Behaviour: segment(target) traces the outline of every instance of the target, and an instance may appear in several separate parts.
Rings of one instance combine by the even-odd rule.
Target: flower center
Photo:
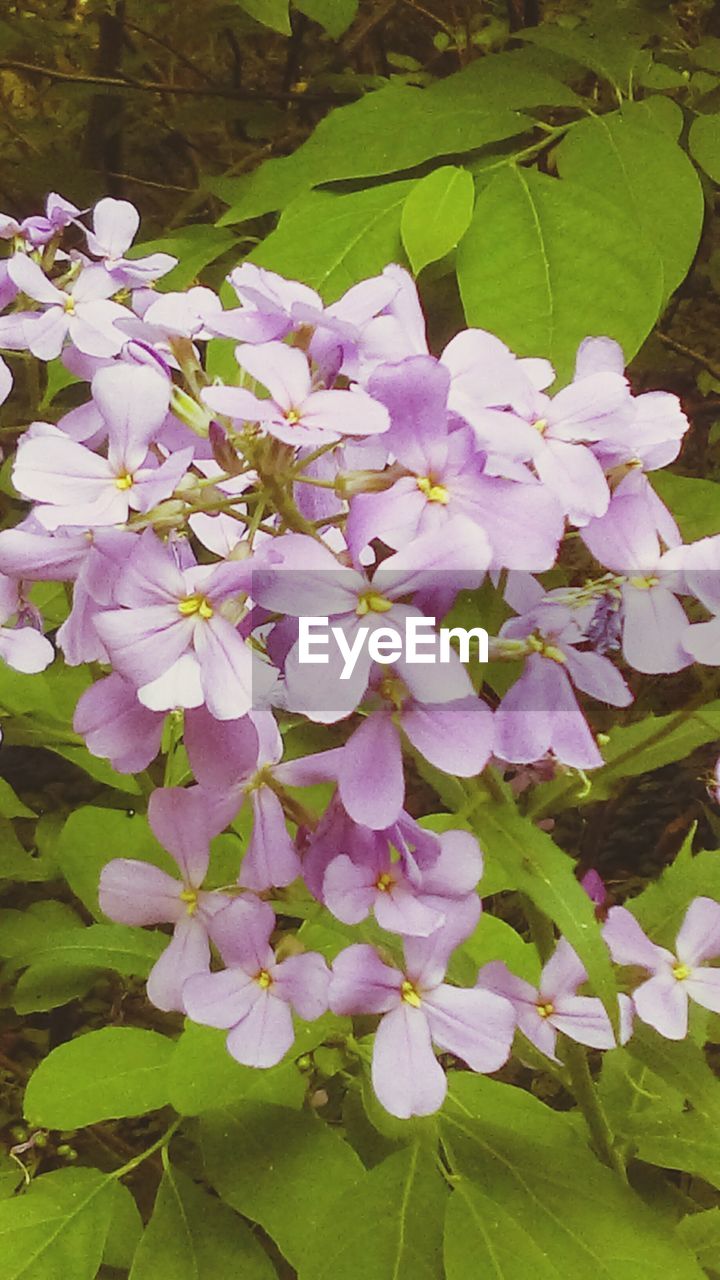
[[[381,892],[386,893],[391,890],[395,883],[394,877],[389,872],[385,872],[381,874],[376,882],[376,888]]]
[[[401,986],[401,997],[404,1002],[415,1008],[420,1007],[421,1003],[420,997],[413,983],[408,980],[404,980]]]
[[[355,612],[359,616],[364,616],[370,612],[381,613],[387,613],[393,606],[393,602],[380,594],[380,593],[369,590],[359,597]]]
[[[550,1017],[554,1012],[554,1006],[550,1001],[536,1004],[536,1009],[540,1017],[544,1019]]]
[[[682,981],[687,979],[691,974],[691,968],[683,963],[679,962],[673,965],[672,970],[673,975],[677,981]]]
[[[118,490],[124,491],[131,488],[134,482],[134,477],[130,474],[126,472],[118,476],[115,481],[115,485]]]
[[[630,585],[636,589],[645,590],[649,590],[657,585],[658,585],[658,578],[653,576],[647,575],[649,576],[643,576],[633,577],[628,580]]]
[[[288,425],[297,425],[301,419],[301,414],[299,410],[295,408],[291,408],[284,412],[284,418]]]
[[[263,990],[267,990],[272,984],[272,979],[270,974],[265,969],[261,969],[254,979]]]
[[[547,643],[545,639],[537,635],[531,635],[527,637],[527,644],[531,651],[539,654],[544,657],[561,665],[566,664],[567,659],[561,649],[556,646]]]
[[[429,502],[435,502],[444,505],[448,504],[450,496],[446,487],[442,485],[434,483],[430,477],[417,478],[417,487],[426,497]]]
[[[73,296],[68,293],[65,297],[63,305],[65,313],[71,315],[75,313],[75,302]]]
[[[378,687],[380,695],[384,700],[388,702],[399,711],[402,707],[407,695],[407,690],[402,680],[395,676],[389,675],[381,679]]]
[[[186,888],[180,894],[180,899],[186,906],[187,915],[191,917],[195,915],[198,909],[198,891],[193,888]]]
[[[543,418],[539,418],[531,424],[536,431],[541,435],[543,435],[549,426],[547,419]]]
[[[212,618],[214,613],[213,607],[205,597],[199,594],[195,594],[184,598],[178,602],[178,611],[184,616],[190,616],[197,615],[206,620]]]

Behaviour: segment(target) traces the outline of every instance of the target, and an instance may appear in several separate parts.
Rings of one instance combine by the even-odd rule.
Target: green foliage
[[[505,871],[510,885],[526,895],[537,908],[554,922],[578,953],[586,969],[594,992],[603,1002],[612,1021],[617,1019],[616,985],[608,951],[601,937],[591,901],[575,877],[573,862],[548,835],[519,814],[512,805],[494,803],[478,806],[473,823],[488,858],[498,861]]]
[[[406,199],[402,210],[401,229],[403,244],[414,273],[418,274],[429,263],[437,260],[456,247],[470,224],[474,202],[474,186],[470,172],[456,166],[442,166],[417,183]]]
[[[178,876],[177,867],[155,839],[144,816],[131,810],[105,809],[95,806],[84,806],[71,813],[63,828],[57,848],[57,860],[64,876],[74,893],[96,918],[102,918],[98,900],[98,883],[101,870],[106,863],[115,857],[138,858],[154,863],[172,875]]]
[[[170,1040],[154,1032],[128,1027],[105,1027],[58,1046],[37,1068],[28,1085],[25,1097],[25,1112],[30,1121],[48,1128],[71,1129],[113,1118],[136,1115],[165,1106],[169,1100],[167,1074],[173,1047]]]
[[[691,541],[720,533],[720,484],[711,480],[684,476],[667,471],[653,474],[653,487],[672,512],[677,522],[684,540]]]
[[[567,134],[557,151],[558,170],[562,176],[582,183],[588,188],[615,201],[630,223],[635,223],[642,240],[653,248],[660,261],[662,274],[662,301],[666,301],[685,277],[695,256],[703,221],[704,205],[702,190],[693,166],[680,146],[659,129],[647,130],[631,116],[614,113],[585,120]]]
[[[222,1199],[233,1208],[260,1224],[274,1239],[289,1262],[301,1267],[314,1244],[320,1223],[332,1201],[354,1185],[363,1173],[361,1162],[344,1140],[309,1112],[299,1112],[270,1104],[251,1101],[239,1106],[203,1115],[200,1121],[201,1144],[208,1178]]]
[[[293,1062],[282,1063],[268,1070],[260,1071],[241,1066],[230,1057],[225,1046],[227,1033],[188,1022],[174,1050],[168,1072],[168,1099],[178,1112],[185,1115],[197,1115],[250,1100],[274,1103],[287,1107],[301,1108],[305,1097],[305,1081]],[[301,1052],[299,1048],[293,1051],[297,1056]]]
[[[630,359],[650,331],[658,315],[662,285],[661,268],[632,217],[582,182],[555,179],[531,169],[502,167],[479,194],[472,223],[458,250],[458,281],[468,324],[492,330],[520,354],[541,354],[551,359],[563,381],[570,380],[577,346],[588,333],[615,337]],[[604,262],[603,272],[596,270],[599,258]]]
[[[269,1259],[241,1219],[179,1169],[167,1163],[152,1213],[134,1258],[129,1280],[216,1280],[220,1276],[238,1274],[245,1280],[273,1280],[276,1273]]]
[[[537,1269],[539,1256],[550,1260],[554,1269],[548,1275],[566,1274],[586,1280],[599,1276],[612,1280],[637,1280],[652,1275],[698,1280],[702,1273],[692,1255],[669,1231],[660,1218],[593,1156],[569,1118],[549,1108],[522,1090],[479,1077],[458,1075],[453,1082],[450,1101],[440,1120],[441,1134],[454,1166],[471,1188],[451,1209],[446,1244],[451,1280],[460,1280],[462,1266],[480,1262],[507,1280],[519,1279],[518,1256],[525,1260],[525,1275],[547,1274]],[[456,1229],[462,1226],[468,1234],[464,1238]]]
[[[695,160],[714,182],[720,183],[720,115],[698,115],[691,125],[688,141],[691,154]]]
[[[359,0],[293,0],[293,7],[322,26],[333,39],[339,38],[348,28],[357,14]]]
[[[344,1280],[363,1280],[368,1275],[406,1280],[435,1280],[441,1269],[443,1221],[448,1189],[431,1154],[418,1143],[390,1156],[366,1173],[340,1197],[329,1205],[325,1216],[318,1224],[299,1271],[299,1280],[334,1280],[340,1274]]]
[[[41,1177],[22,1196],[0,1202],[0,1244],[4,1280],[78,1280],[94,1280],[102,1258],[114,1208],[116,1186],[96,1170],[85,1168],[56,1170]]]
[[[407,182],[397,182],[343,195],[324,192],[311,192],[290,203],[280,219],[278,226],[250,256],[251,261],[298,279],[319,290],[328,301],[333,301],[352,285],[368,275],[379,272],[389,262],[403,260],[400,229],[403,205],[414,184]],[[322,237],[317,234],[318,225],[323,227]]]

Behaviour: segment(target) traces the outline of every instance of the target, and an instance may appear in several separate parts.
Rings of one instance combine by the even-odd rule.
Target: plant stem
[[[118,1169],[109,1174],[108,1179],[117,1180],[123,1177],[137,1167],[157,1151],[166,1149],[170,1141],[182,1122],[182,1117],[178,1117],[170,1126],[166,1132],[147,1149]]]
[[[596,1153],[623,1181],[627,1182],[627,1174],[624,1162],[615,1144],[613,1135],[590,1073],[585,1049],[576,1042],[568,1040],[565,1046],[565,1063],[569,1072],[571,1088],[579,1108],[583,1113]]]

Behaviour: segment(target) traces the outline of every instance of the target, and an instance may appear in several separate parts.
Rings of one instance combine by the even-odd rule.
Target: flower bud
[[[174,386],[170,398],[170,408],[172,413],[199,436],[208,437],[212,415],[207,409],[183,390]]]

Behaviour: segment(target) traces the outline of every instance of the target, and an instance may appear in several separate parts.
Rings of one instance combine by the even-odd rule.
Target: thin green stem
[[[590,1073],[585,1049],[576,1042],[568,1040],[565,1046],[565,1063],[568,1068],[571,1088],[579,1108],[583,1113],[596,1153],[623,1181],[627,1182],[627,1173],[623,1159],[615,1144],[614,1137]]]
[[[182,1117],[178,1117],[170,1126],[166,1132],[147,1149],[107,1176],[109,1180],[118,1180],[133,1170],[159,1150],[164,1151],[166,1150],[173,1136],[182,1122]]]

